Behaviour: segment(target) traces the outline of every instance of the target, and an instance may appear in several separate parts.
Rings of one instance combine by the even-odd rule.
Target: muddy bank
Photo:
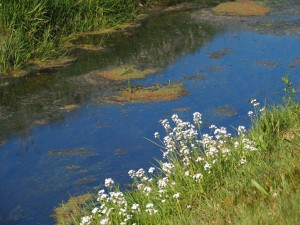
[[[289,2],[277,2],[269,3],[271,2],[264,3],[272,10],[268,14],[260,16],[245,16],[223,15],[219,15],[213,12],[212,9],[203,9],[193,12],[192,17],[197,21],[207,23],[215,26],[221,29],[248,30],[265,34],[284,35],[293,35],[300,36],[300,2],[289,1]]]

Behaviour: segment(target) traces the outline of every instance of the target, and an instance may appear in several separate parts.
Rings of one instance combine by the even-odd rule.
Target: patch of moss
[[[63,110],[68,112],[75,109],[79,108],[79,106],[74,104],[69,104],[71,105],[67,105],[61,108]]]
[[[114,151],[114,155],[123,155],[128,153],[129,152],[125,149],[117,149]]]
[[[76,60],[76,58],[68,57],[61,57],[57,59],[41,60],[33,60],[28,63],[36,69],[39,70],[45,70],[57,68],[65,66]]]
[[[121,81],[135,79],[141,79],[145,78],[149,74],[157,72],[157,70],[153,69],[139,69],[133,66],[123,66],[121,67],[115,67],[105,70],[99,72],[98,75],[104,78],[117,81]]]
[[[174,109],[173,108],[173,112],[184,112],[189,111],[192,109],[189,107],[183,107]]]
[[[173,84],[165,85],[166,86],[157,85],[140,89],[139,89],[132,91],[127,89],[119,92],[118,95],[102,99],[103,101],[108,102],[116,103],[135,102],[161,101],[174,100],[185,96],[189,94],[189,92],[185,90],[184,85],[183,83],[171,83]]]
[[[83,148],[83,147],[81,148],[66,149],[62,150],[52,150],[48,151],[48,154],[52,154],[66,156],[77,156],[75,155],[84,156],[94,156],[98,154],[92,154],[91,152],[92,148]]]
[[[295,58],[289,65],[290,69],[291,68],[297,67],[300,63],[300,58]]]
[[[219,107],[215,109],[216,113],[220,115],[226,116],[230,117],[228,116],[236,115],[237,113],[236,109],[233,106],[229,105],[225,105],[220,107]]]
[[[262,61],[258,61],[257,63],[263,66],[271,68],[269,67],[278,67],[279,66],[278,63],[274,62],[270,60],[260,60]]]
[[[257,2],[251,1],[243,1],[239,2],[228,2],[222,3],[212,9],[213,12],[218,14],[227,15],[247,16],[265,15],[271,11],[270,9],[264,6]]]
[[[90,213],[88,209],[85,206],[89,203],[91,203],[93,199],[93,195],[91,194],[83,194],[85,195],[75,196],[70,198],[67,202],[62,204],[58,207],[54,209],[53,213],[53,217],[55,220],[57,225],[65,225],[74,224],[74,216],[77,215],[86,215]]]
[[[93,177],[87,177],[80,179],[75,183],[78,184],[83,184],[95,182],[97,180]]]
[[[97,52],[102,51],[104,48],[103,47],[90,44],[79,44],[81,45],[77,45],[76,48],[83,50]]]
[[[82,168],[80,166],[76,165],[69,165],[64,168],[71,170]]]
[[[227,48],[224,49],[219,51],[216,51],[209,54],[208,55],[209,58],[214,59],[218,59],[226,55],[231,53],[232,51],[231,49]]]

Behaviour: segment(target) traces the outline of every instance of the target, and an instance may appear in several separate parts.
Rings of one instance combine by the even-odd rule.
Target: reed
[[[1,0],[0,15],[0,27],[4,32],[0,35],[3,42],[0,42],[0,72],[6,72],[12,69],[16,69],[24,65],[29,59],[36,58],[47,58],[61,54],[60,49],[65,42],[65,38],[74,33],[89,31],[110,27],[123,22],[128,19],[133,18],[137,11],[137,0],[131,0],[126,1],[118,0],[90,0],[86,1],[80,0],[66,0],[62,1],[58,0]]]

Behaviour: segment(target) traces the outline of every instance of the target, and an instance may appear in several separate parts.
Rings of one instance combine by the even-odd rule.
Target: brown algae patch
[[[219,107],[215,109],[215,112],[220,115],[227,116],[229,117],[230,116],[236,115],[237,113],[236,109],[233,106],[229,105],[225,105],[220,107]]]
[[[183,107],[174,109],[173,108],[173,112],[184,112],[189,111],[192,109],[189,107]]]
[[[279,65],[279,64],[270,60],[261,60],[263,61],[258,61],[257,63],[263,66],[271,68],[272,67],[278,67]]]
[[[298,67],[296,66],[300,65],[300,58],[295,58],[290,64],[289,62],[289,67],[291,68]]]
[[[114,155],[123,155],[128,153],[129,152],[125,149],[117,149],[114,151]]]
[[[231,49],[228,48],[218,51],[213,52],[207,55],[208,57],[209,58],[214,59],[218,59],[226,55],[231,53],[232,51]]]
[[[225,15],[247,16],[251,16],[264,15],[270,12],[271,10],[257,2],[251,1],[242,1],[238,2],[228,2],[222,3],[212,9],[213,12],[218,14]]]
[[[41,60],[33,60],[28,63],[36,69],[39,70],[45,70],[57,68],[61,67],[66,66],[75,61],[76,59],[77,58],[69,57],[61,57],[57,59]]]
[[[76,184],[83,184],[95,182],[97,180],[93,177],[86,177],[82,179],[81,179],[76,182]]]
[[[99,52],[103,50],[104,50],[104,48],[100,46],[96,46],[91,44],[79,44],[81,45],[77,45],[76,48],[79,49],[87,51],[98,52]]]
[[[160,101],[175,100],[179,98],[183,97],[189,94],[189,92],[185,90],[184,85],[183,83],[172,83],[172,84],[161,86],[163,85],[153,85],[155,86],[146,87],[132,91],[132,89],[127,89],[119,92],[118,95],[101,99],[105,102],[119,103],[130,102],[139,102]]]
[[[139,69],[133,66],[123,66],[121,67],[115,67],[101,71],[97,74],[100,76],[107,79],[117,81],[121,81],[135,79],[142,79],[146,77],[148,75],[157,72],[157,70],[153,69]]]
[[[71,105],[67,105],[61,108],[61,110],[66,111],[68,112],[79,108],[79,105],[73,104],[69,104]]]
[[[92,202],[93,198],[93,194],[83,194],[85,195],[76,196],[72,197],[66,202],[54,209],[53,213],[53,217],[55,220],[57,225],[61,225],[74,224],[74,216],[79,215],[86,215],[90,212],[89,211],[86,207],[87,204]]]
[[[52,150],[48,151],[48,154],[56,155],[69,156],[77,156],[75,155],[82,156],[94,156],[98,154],[93,154],[90,152],[94,149],[92,148],[86,148],[82,147],[80,148],[67,149],[61,150]]]
[[[76,165],[69,165],[64,168],[71,170],[82,168],[80,166]]]

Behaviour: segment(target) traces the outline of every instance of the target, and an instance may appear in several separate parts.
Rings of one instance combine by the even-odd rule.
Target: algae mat
[[[270,12],[271,10],[257,2],[251,1],[244,1],[240,2],[230,2],[222,3],[212,9],[212,11],[218,14],[230,15],[247,16],[251,16],[264,15]]]
[[[108,97],[101,99],[102,101],[107,102],[115,103],[138,102],[163,101],[174,100],[185,96],[189,94],[189,92],[184,88],[184,84],[182,83],[172,83],[172,84],[161,86],[163,85],[156,85],[139,89],[134,90],[133,88],[123,90],[119,92],[116,96]]]
[[[119,67],[115,67],[104,70],[99,72],[98,75],[106,79],[117,81],[121,81],[135,79],[142,79],[151,74],[157,72],[157,70],[153,69],[140,69],[133,66],[123,66]]]

